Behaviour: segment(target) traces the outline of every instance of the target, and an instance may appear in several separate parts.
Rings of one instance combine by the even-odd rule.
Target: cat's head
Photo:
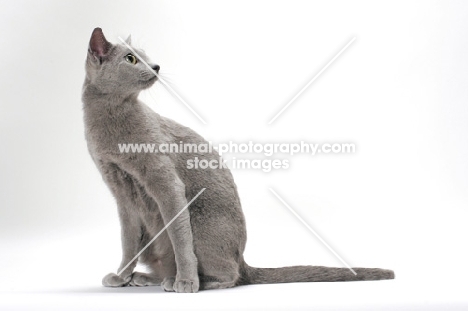
[[[113,44],[107,41],[103,33],[101,28],[95,28],[90,39],[86,63],[86,83],[92,85],[104,94],[130,94],[137,93],[153,85],[157,79],[156,73],[159,73],[159,66],[150,62],[144,51],[132,48],[137,53],[133,53],[125,44]],[[152,68],[147,67],[142,60],[143,60]],[[130,45],[130,37],[126,43]]]

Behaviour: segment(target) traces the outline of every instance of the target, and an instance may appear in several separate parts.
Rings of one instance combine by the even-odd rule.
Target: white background
[[[468,298],[463,295],[468,274],[466,262],[468,162],[468,93],[466,85],[468,70],[468,4],[457,1],[366,1],[192,1],[2,1],[0,12],[0,60],[0,242],[1,250],[0,309],[92,310],[147,309],[283,309],[459,309],[468,308]],[[102,27],[108,40],[115,42],[131,33],[136,46],[144,49],[161,67],[161,73],[208,122],[205,126],[159,83],[141,97],[159,113],[192,128],[212,141],[300,142],[354,142],[358,147],[355,155],[290,156],[291,169],[266,173],[256,170],[233,170],[247,220],[248,238],[245,260],[253,266],[272,267],[299,264],[343,266],[267,189],[272,186],[351,266],[392,268],[396,273],[396,280],[379,282],[259,285],[181,295],[161,292],[160,287],[109,289],[100,286],[102,276],[117,269],[120,259],[119,227],[115,204],[88,154],[83,133],[81,93],[88,40],[94,27]],[[354,36],[356,40],[272,126],[266,123]]]

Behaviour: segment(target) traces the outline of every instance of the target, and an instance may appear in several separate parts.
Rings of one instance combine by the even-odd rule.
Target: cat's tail
[[[394,271],[390,270],[375,268],[353,268],[356,275],[348,268],[338,268],[318,266],[296,266],[277,268],[260,268],[250,267],[245,263],[241,273],[239,285],[256,284],[286,283],[297,282],[325,282],[348,281],[359,281],[376,280],[395,279]]]

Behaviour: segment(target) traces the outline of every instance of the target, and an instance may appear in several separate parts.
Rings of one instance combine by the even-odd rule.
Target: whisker
[[[157,74],[166,82],[172,86],[177,86],[177,82],[176,84],[173,79],[167,77],[165,73],[162,74],[160,73]]]
[[[164,75],[177,75],[175,73],[165,72],[161,73]]]

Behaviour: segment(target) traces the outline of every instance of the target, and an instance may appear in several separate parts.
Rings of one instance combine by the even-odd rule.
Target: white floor
[[[8,249],[9,253],[2,253],[3,269],[3,277],[0,283],[0,310],[177,310],[181,309],[208,310],[311,310],[468,310],[468,297],[463,279],[467,272],[462,269],[457,272],[456,265],[443,267],[435,266],[423,261],[416,262],[408,255],[407,265],[392,267],[396,272],[396,279],[389,281],[334,283],[305,283],[243,286],[231,289],[204,291],[194,294],[180,294],[163,292],[160,287],[135,288],[131,287],[113,289],[100,286],[101,277],[109,271],[109,258],[119,255],[101,251],[105,249],[118,250],[118,238],[111,238],[113,231],[98,238],[93,238],[93,234],[77,236],[69,236],[62,234],[52,237],[31,237],[26,240],[17,239],[2,240],[3,249]],[[100,245],[104,239],[110,241],[106,246]],[[413,271],[413,267],[419,265],[419,269]]]
[[[40,290],[24,292],[15,291],[0,294],[0,309],[5,310],[146,310],[150,309],[167,310],[176,310],[188,308],[198,310],[255,310],[259,309],[272,310],[305,310],[309,309],[322,310],[468,310],[468,298],[463,297],[462,288],[454,291],[446,286],[439,286],[417,282],[412,282],[402,279],[393,281],[381,282],[290,284],[266,285],[254,285],[225,290],[205,291],[194,294],[179,294],[163,292],[159,287],[110,289],[101,287],[97,284],[91,285],[84,285],[56,290]]]
[[[108,289],[100,287],[79,287],[67,290],[1,294],[0,307],[4,310],[97,310],[147,310],[151,308],[162,310],[176,310],[185,308],[205,310],[276,309],[280,310],[303,309],[311,308],[337,310],[337,309],[384,310],[406,309],[413,310],[418,307],[427,310],[431,305],[435,309],[444,304],[444,309],[462,309],[468,305],[461,302],[456,302],[448,308],[443,301],[440,301],[431,294],[424,291],[411,291],[411,286],[403,290],[399,281],[394,282],[383,282],[376,284],[302,284],[251,286],[226,290],[208,291],[192,295],[180,295],[169,293],[164,293],[159,287],[149,288],[134,288]]]

